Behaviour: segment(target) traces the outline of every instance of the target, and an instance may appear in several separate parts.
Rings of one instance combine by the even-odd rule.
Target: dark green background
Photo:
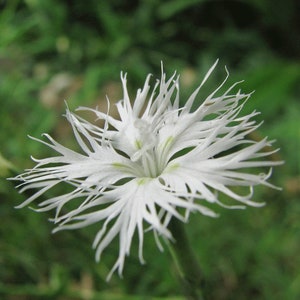
[[[48,0],[0,1],[0,152],[12,164],[17,172],[34,165],[29,156],[42,157],[51,153],[47,148],[27,138],[28,134],[38,138],[45,131],[67,146],[73,146],[72,134],[65,119],[61,116],[65,111],[65,98],[71,110],[80,105],[106,109],[106,93],[113,103],[121,98],[120,70],[128,72],[128,85],[133,97],[137,88],[142,86],[148,72],[160,77],[161,60],[169,76],[176,70],[181,74],[181,100],[183,105],[189,94],[201,81],[208,68],[219,58],[219,66],[199,97],[199,102],[222,81],[225,75],[224,66],[229,68],[231,75],[228,84],[245,79],[241,86],[244,92],[256,91],[246,105],[244,114],[258,109],[262,114],[256,119],[266,121],[255,134],[258,138],[266,135],[278,141],[274,144],[282,149],[274,159],[285,159],[285,165],[275,168],[271,182],[284,188],[282,192],[265,188],[257,188],[254,199],[267,202],[266,206],[259,209],[249,208],[243,211],[217,209],[222,215],[217,219],[192,214],[187,230],[208,282],[209,299],[236,299],[295,300],[300,298],[300,158],[300,66],[300,6],[297,0],[198,1],[194,0],[102,1],[69,1]],[[91,245],[97,226],[76,231],[62,232],[52,235],[53,224],[47,221],[53,213],[36,214],[29,209],[15,210],[15,206],[25,199],[5,178],[13,174],[0,159],[0,219],[0,298],[13,300],[42,299],[183,299],[176,278],[175,268],[167,250],[160,254],[150,233],[145,233],[145,267],[139,264],[136,253],[136,241],[133,242],[132,253],[126,262],[123,280],[116,275],[107,284],[105,278],[117,255],[118,243],[113,243],[104,254],[100,265],[95,263]]]

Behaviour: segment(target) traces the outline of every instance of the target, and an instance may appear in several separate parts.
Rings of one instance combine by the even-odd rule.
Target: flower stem
[[[202,293],[202,288],[204,285],[204,280],[202,272],[198,262],[193,251],[191,247],[184,228],[183,223],[175,218],[170,221],[169,227],[176,241],[175,243],[167,242],[168,247],[179,273],[180,281],[182,287],[186,297],[189,300],[204,300]]]

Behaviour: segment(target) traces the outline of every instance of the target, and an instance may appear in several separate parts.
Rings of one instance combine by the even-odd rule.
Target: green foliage
[[[285,187],[282,192],[261,188],[255,194],[256,199],[267,202],[265,208],[240,211],[220,210],[220,218],[214,220],[194,214],[186,228],[207,279],[207,289],[211,294],[210,299],[290,299],[299,299],[300,293],[299,261],[300,211],[300,137],[299,42],[299,3],[293,0],[281,1],[232,1],[184,0],[104,1],[13,0],[0,2],[0,152],[0,218],[0,299],[18,299],[183,299],[177,283],[175,268],[167,251],[160,253],[149,233],[145,233],[145,267],[139,264],[136,253],[137,245],[135,241],[126,265],[123,280],[114,275],[110,283],[105,283],[105,277],[117,254],[117,241],[105,252],[100,264],[95,263],[91,245],[97,226],[75,232],[62,232],[51,236],[52,224],[46,220],[52,217],[51,213],[37,214],[28,209],[14,210],[24,198],[5,177],[14,175],[19,170],[32,166],[29,156],[43,157],[48,150],[40,144],[28,139],[27,134],[39,138],[42,133],[47,132],[66,145],[72,145],[71,132],[62,116],[66,100],[72,110],[79,106],[97,106],[106,111],[106,93],[113,102],[121,98],[119,78],[120,69],[128,72],[130,90],[134,91],[143,84],[145,76],[150,72],[159,77],[161,60],[169,75],[176,70],[181,74],[182,104],[212,63],[219,57],[221,66],[226,64],[230,71],[230,82],[245,79],[239,86],[243,91],[256,91],[244,107],[245,113],[255,110],[262,112],[258,119],[266,121],[256,134],[256,138],[266,135],[277,140],[276,145],[282,149],[274,159],[285,159],[285,165],[274,170],[272,183]],[[224,77],[222,66],[209,81],[199,96],[199,103]]]

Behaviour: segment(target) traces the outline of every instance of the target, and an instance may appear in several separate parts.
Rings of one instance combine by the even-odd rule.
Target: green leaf
[[[286,64],[282,62],[273,62],[275,63],[265,66],[261,66],[256,70],[245,76],[245,82],[243,85],[242,89],[245,90],[245,85],[248,91],[255,90],[255,92],[245,106],[244,113],[249,113],[255,110],[262,112],[262,119],[270,119],[278,114],[286,107],[287,103],[291,97],[291,93],[300,78],[300,69],[298,64]]]
[[[15,171],[16,169],[11,162],[4,158],[0,152],[0,177],[6,177],[10,175],[12,171]]]
[[[185,1],[179,0],[173,0],[175,1],[171,1],[163,3],[160,5],[159,14],[160,18],[163,19],[167,19],[171,17],[181,11],[187,8],[196,4],[200,4],[201,3],[206,2],[206,0],[189,0]]]

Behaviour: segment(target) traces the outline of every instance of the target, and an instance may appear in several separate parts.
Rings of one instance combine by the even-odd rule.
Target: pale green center
[[[139,178],[139,184],[143,184],[147,182],[147,179],[152,178],[158,178],[162,173],[174,171],[179,165],[172,163],[168,161],[170,158],[168,154],[170,149],[173,144],[174,139],[171,135],[165,139],[165,141],[157,146],[154,144],[150,145],[146,144],[146,140],[144,137],[143,141],[139,140],[135,140],[135,145],[138,150],[134,155],[134,159],[132,159],[127,163],[113,163],[113,167],[119,169],[119,171],[130,174],[134,177]]]

